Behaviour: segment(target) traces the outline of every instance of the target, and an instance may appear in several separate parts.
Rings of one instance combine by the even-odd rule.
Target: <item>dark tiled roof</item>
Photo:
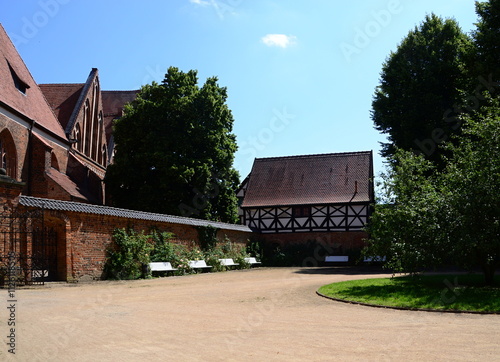
[[[366,152],[341,153],[255,159],[249,178],[242,207],[253,207],[295,205],[325,204],[355,202],[373,202],[372,184],[373,170],[372,152]]]
[[[67,128],[66,127],[74,109],[84,86],[84,84],[39,84],[40,88],[51,106],[59,121],[63,128]]]
[[[134,219],[180,224],[195,226],[212,226],[220,229],[241,231],[246,232],[252,232],[247,226],[202,220],[169,215],[122,209],[105,206],[95,205],[75,202],[54,200],[27,196],[20,196],[20,204],[27,207],[43,208],[49,210],[53,210],[93,214],[104,215]]]
[[[0,101],[27,117],[36,121],[40,125],[62,139],[67,139],[64,131],[50,107],[41,91],[2,26],[0,26]],[[27,87],[25,95],[16,88],[13,78],[13,72]]]

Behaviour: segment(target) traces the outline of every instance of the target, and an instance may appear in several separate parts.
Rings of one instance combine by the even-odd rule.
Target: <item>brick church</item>
[[[103,181],[108,164],[113,163],[114,143],[112,131],[113,120],[122,116],[124,105],[135,99],[138,91],[103,91],[101,87],[98,70],[93,68],[84,83],[64,84],[37,84],[6,33],[0,24],[0,275],[10,256],[16,255],[16,263],[26,282],[33,281],[40,270],[47,272],[50,280],[87,280],[102,278],[107,249],[111,243],[111,235],[116,228],[133,227],[139,231],[152,229],[173,232],[180,243],[197,243],[199,227],[216,227],[219,241],[229,237],[233,242],[244,243],[256,236],[281,244],[316,240],[346,248],[361,247],[366,234],[362,229],[368,220],[370,205],[373,201],[373,165],[371,152],[256,159],[251,173],[244,182],[240,191],[242,224],[238,225],[112,208]]]

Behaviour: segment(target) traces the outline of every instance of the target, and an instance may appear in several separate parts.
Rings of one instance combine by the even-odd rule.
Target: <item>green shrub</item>
[[[113,244],[107,249],[108,256],[105,268],[105,274],[108,279],[136,279],[147,276],[147,266],[150,261],[150,254],[153,249],[153,245],[149,241],[150,236],[143,233],[138,233],[133,230],[120,229],[116,229],[113,234]]]
[[[175,236],[171,233],[166,232],[160,233],[154,231],[151,236],[153,244],[153,249],[150,258],[152,262],[173,262],[175,258],[175,251],[174,244],[169,241]]]

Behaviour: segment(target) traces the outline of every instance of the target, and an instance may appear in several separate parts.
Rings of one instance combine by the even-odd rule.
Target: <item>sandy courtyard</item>
[[[500,360],[500,316],[415,312],[366,307],[330,301],[314,294],[320,286],[335,281],[379,276],[380,274],[344,268],[256,268],[247,270],[125,282],[103,282],[76,285],[52,284],[32,289],[20,289],[15,292],[15,356],[8,352],[9,347],[5,342],[0,350],[0,360],[39,361],[300,361],[362,360],[367,361],[445,361],[485,361]],[[8,342],[9,295],[6,289],[0,291],[4,304],[1,331],[4,341]]]

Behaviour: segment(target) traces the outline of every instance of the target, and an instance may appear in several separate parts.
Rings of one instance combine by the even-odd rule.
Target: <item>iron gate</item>
[[[44,210],[15,210],[4,210],[0,215],[0,284],[4,286],[8,284],[25,285],[42,284],[46,281],[55,279],[57,274],[57,232],[44,224]]]

